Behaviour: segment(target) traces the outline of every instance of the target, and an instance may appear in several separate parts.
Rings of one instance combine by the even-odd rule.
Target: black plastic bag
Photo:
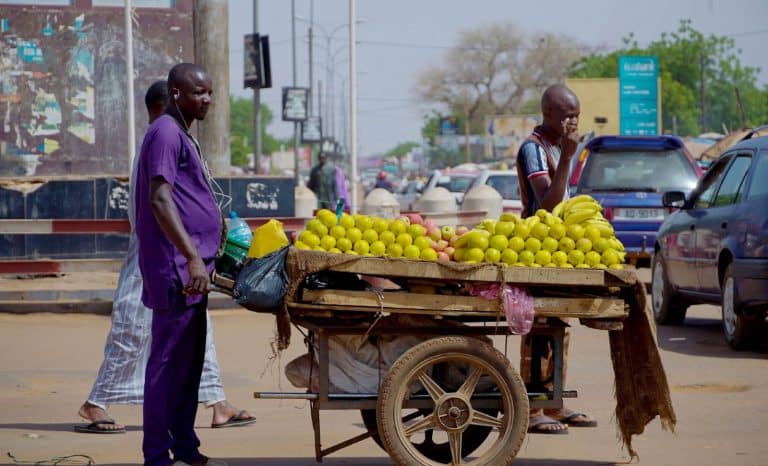
[[[233,296],[237,303],[250,310],[260,312],[268,312],[275,311],[282,307],[284,298],[289,284],[289,279],[285,269],[285,261],[288,251],[288,246],[261,258],[250,260],[243,268],[237,277],[233,291]]]

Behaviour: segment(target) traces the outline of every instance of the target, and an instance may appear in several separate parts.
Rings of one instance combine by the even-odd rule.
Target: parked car
[[[488,185],[495,189],[502,196],[502,206],[504,211],[508,211],[520,213],[522,209],[519,181],[518,179],[517,170],[513,168],[509,170],[484,170],[478,175],[475,178],[467,189],[467,192],[478,186]]]
[[[656,322],[663,324],[678,324],[683,322],[688,305],[698,303],[722,304],[722,323],[726,342],[735,349],[746,348],[765,322],[768,311],[768,136],[745,140],[730,148],[714,162],[691,195],[678,191],[663,193],[664,206],[680,208],[668,217],[662,225],[656,239],[652,264],[652,305]]]
[[[460,204],[467,189],[477,175],[477,171],[455,169],[451,170],[434,170],[430,175],[422,191],[424,193],[435,187],[441,187],[445,188],[454,195],[457,204]]]
[[[394,194],[400,205],[401,212],[413,211],[415,207],[415,202],[421,194],[425,183],[419,179],[412,179],[410,180],[404,180],[402,184],[397,189]]]
[[[580,154],[571,176],[571,183],[576,186],[575,194],[589,194],[596,198],[604,209],[603,214],[612,224],[620,241],[624,244],[630,260],[645,259],[650,257],[658,228],[670,211],[662,206],[662,192],[675,190],[689,193],[694,187],[702,172],[679,138],[672,136],[637,137],[631,136],[600,136],[589,140]]]

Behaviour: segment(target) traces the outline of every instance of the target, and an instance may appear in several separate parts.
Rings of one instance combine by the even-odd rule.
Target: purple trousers
[[[207,296],[202,302],[191,305],[186,304],[184,295],[178,292],[169,309],[153,309],[151,350],[146,369],[144,391],[143,420],[143,452],[146,466],[166,466],[173,463],[169,451],[173,454],[173,459],[191,463],[200,459],[201,455],[198,449],[200,442],[194,431],[198,400],[198,392],[205,354]]]

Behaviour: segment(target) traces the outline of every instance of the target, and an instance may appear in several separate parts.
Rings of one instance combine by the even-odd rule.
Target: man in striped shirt
[[[522,214],[524,218],[535,214],[538,209],[552,210],[558,203],[567,198],[567,183],[571,159],[575,154],[579,139],[578,124],[580,105],[577,97],[566,85],[552,85],[544,91],[541,102],[543,121],[520,147],[516,161],[519,183],[521,188]],[[535,391],[552,389],[552,378],[554,370],[552,337],[532,337],[528,335],[522,339],[521,354],[521,374],[525,383]],[[529,431],[531,433],[566,434],[569,427],[594,427],[598,423],[585,414],[564,408],[551,410],[530,410]],[[541,359],[541,372],[539,380],[532,380],[531,363],[534,354]],[[569,334],[566,328],[563,346],[563,383],[565,383]]]

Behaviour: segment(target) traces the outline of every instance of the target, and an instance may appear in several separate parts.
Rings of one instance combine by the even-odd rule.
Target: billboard
[[[307,119],[308,114],[309,92],[309,88],[295,87],[284,87],[282,97],[282,121],[288,121],[301,122]]]
[[[660,133],[660,113],[658,57],[654,56],[619,56],[619,99],[620,133],[626,135],[655,135]]]

